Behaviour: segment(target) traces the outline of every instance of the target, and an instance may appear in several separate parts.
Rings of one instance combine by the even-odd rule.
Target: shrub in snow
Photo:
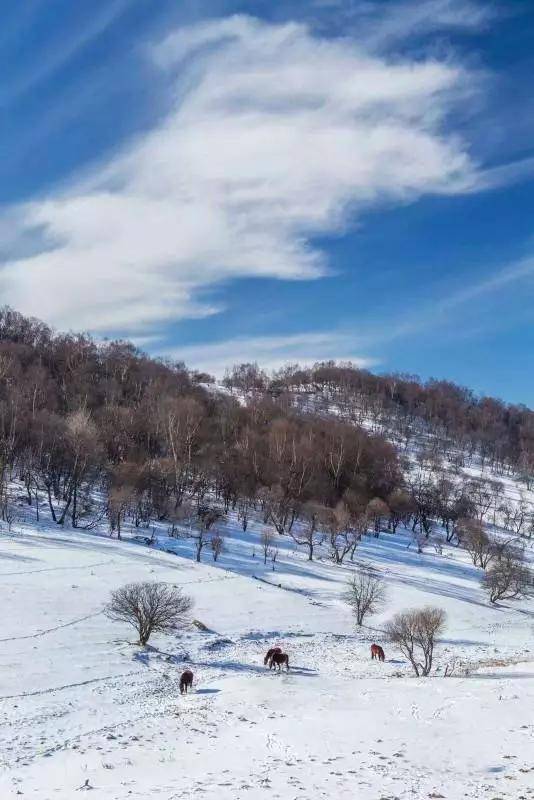
[[[396,614],[386,625],[385,629],[389,640],[408,658],[417,676],[426,676],[431,673],[435,640],[444,630],[446,619],[446,614],[444,610],[436,607],[426,607]]]
[[[224,552],[225,546],[224,539],[220,534],[216,534],[211,537],[210,544],[214,561],[217,561],[220,554]]]
[[[356,618],[357,625],[361,626],[366,616],[376,613],[381,607],[385,600],[385,586],[383,581],[378,575],[374,574],[368,569],[364,568],[349,579],[347,589],[345,593],[345,600],[351,608]]]
[[[153,632],[170,630],[185,623],[188,613],[193,605],[192,599],[182,593],[180,589],[164,583],[152,582],[129,583],[112,593],[111,599],[103,612],[112,620],[127,622],[137,630],[140,644],[145,645]]]
[[[524,597],[533,592],[533,575],[524,562],[522,552],[515,549],[504,553],[488,570],[483,578],[482,583],[487,592],[491,603],[495,603],[500,600]]]
[[[491,561],[497,556],[497,546],[493,539],[487,534],[481,521],[470,518],[465,518],[458,521],[457,530],[458,538],[470,555],[474,565],[486,569]]]

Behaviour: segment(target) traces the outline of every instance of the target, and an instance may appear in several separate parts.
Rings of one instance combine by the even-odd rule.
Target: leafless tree
[[[214,561],[217,561],[219,556],[223,552],[225,548],[224,539],[220,534],[216,534],[211,536],[210,545]]]
[[[474,478],[468,483],[467,488],[468,493],[474,504],[476,509],[476,517],[482,523],[499,493],[499,491],[495,485],[497,482],[480,478]]]
[[[344,597],[346,601],[351,608],[356,618],[356,622],[358,626],[362,626],[365,616],[375,614],[384,604],[386,595],[384,582],[379,575],[373,573],[370,568],[364,566],[359,572],[351,577],[348,582],[348,586]]]
[[[426,676],[430,674],[432,668],[435,640],[444,630],[446,619],[445,610],[434,607],[426,607],[396,614],[386,625],[385,629],[389,639],[409,660],[417,676]]]
[[[195,544],[195,557],[197,562],[201,562],[201,555],[203,550],[206,546],[210,545],[213,538],[210,529],[223,515],[218,509],[209,507],[201,507],[197,513],[197,519],[189,528],[187,536],[193,540]]]
[[[513,530],[518,536],[523,534],[523,530],[528,523],[531,516],[530,511],[530,506],[523,496],[518,503],[510,504],[504,504],[499,507],[499,510],[502,514],[504,518],[504,527]]]
[[[289,534],[295,543],[306,548],[308,560],[312,562],[316,546],[320,544],[324,539],[324,535],[319,534],[317,530],[324,512],[323,507],[315,503],[310,503],[305,504],[301,512],[301,516],[303,524],[288,531]]]
[[[411,549],[412,545],[416,548],[418,554],[422,554],[425,548],[428,544],[428,538],[425,532],[419,531],[412,531],[411,537],[407,549]]]
[[[260,541],[263,554],[264,564],[266,564],[268,559],[271,554],[273,544],[275,540],[275,535],[272,530],[266,528],[262,533],[260,537]]]
[[[374,497],[368,504],[366,512],[367,517],[373,523],[375,536],[378,537],[382,526],[382,521],[390,518],[391,512],[387,503],[380,498]]]
[[[139,643],[145,646],[153,632],[164,632],[181,626],[186,622],[188,613],[193,605],[191,598],[183,594],[179,588],[160,582],[142,582],[127,584],[113,592],[109,603],[105,608],[104,612],[111,620],[126,622],[137,630],[139,637]]]
[[[520,598],[527,596],[533,592],[534,584],[532,573],[526,565],[521,552],[514,549],[506,553],[492,564],[482,579],[482,583],[487,592],[491,603],[496,603],[500,600]]]
[[[342,564],[346,556],[350,553],[354,554],[357,545],[361,535],[361,533],[355,529],[349,509],[345,502],[339,502],[334,509],[326,509],[322,517],[322,522],[328,535],[328,541],[330,552],[330,556],[335,564]]]
[[[16,522],[17,518],[16,510],[11,497],[6,487],[4,487],[0,492],[0,519],[7,524],[8,530],[11,533],[13,524]]]
[[[134,493],[132,487],[126,485],[113,486],[109,489],[108,496],[108,506],[107,510],[110,532],[111,537],[115,531],[119,540],[121,539],[122,528],[123,522],[132,501]]]
[[[412,499],[408,493],[400,489],[396,489],[388,496],[387,504],[390,510],[390,523],[393,533],[396,533],[399,524],[406,524],[415,510],[415,506]]]
[[[488,565],[497,555],[497,548],[493,539],[486,533],[482,522],[476,519],[463,519],[458,522],[457,530],[459,538],[462,544],[469,553],[474,565],[486,569]]]

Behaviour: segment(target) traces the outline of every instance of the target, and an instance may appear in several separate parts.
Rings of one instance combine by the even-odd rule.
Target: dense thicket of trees
[[[394,432],[397,439],[406,446],[418,435],[432,434],[434,446],[453,463],[457,461],[461,467],[465,459],[476,455],[481,462],[498,472],[512,471],[522,475],[529,489],[534,480],[534,412],[522,405],[514,405],[489,397],[476,397],[470,390],[447,381],[431,379],[425,383],[415,376],[398,374],[378,375],[352,366],[326,362],[304,369],[297,366],[287,366],[270,379],[255,365],[239,365],[226,376],[226,385],[246,391],[261,390],[278,395],[298,395],[302,403],[307,394],[313,396],[326,406],[332,401],[336,402],[348,418],[356,422],[372,420],[377,430]]]
[[[282,396],[251,395],[247,403],[201,388],[200,377],[187,371],[183,364],[151,359],[125,341],[97,343],[87,335],[56,334],[44,324],[4,308],[0,313],[0,510],[5,520],[9,512],[8,486],[14,477],[24,482],[26,501],[39,513],[39,499],[45,498],[49,515],[57,524],[95,525],[106,511],[111,531],[120,536],[125,519],[142,526],[154,519],[167,520],[173,527],[195,509],[201,522],[195,529],[196,539],[209,529],[210,503],[220,510],[236,509],[245,529],[251,509],[263,515],[281,535],[304,527],[314,527],[318,518],[331,527],[334,545],[361,528],[361,521],[367,513],[387,513],[386,500],[402,486],[402,472],[395,448],[382,437],[349,422],[302,413]]]
[[[477,400],[467,391],[446,383],[421,383],[408,377],[376,376],[349,366],[321,364],[305,371],[291,366],[269,378],[254,364],[237,365],[226,379],[230,394],[208,390],[209,376],[189,372],[183,364],[150,358],[125,341],[97,343],[87,335],[57,334],[43,323],[0,308],[0,518],[10,526],[13,520],[13,478],[20,480],[26,503],[58,524],[92,527],[106,520],[112,534],[120,537],[125,521],[146,527],[154,520],[167,522],[171,536],[187,527],[199,559],[206,549],[217,559],[224,546],[217,521],[232,508],[246,532],[251,514],[258,515],[279,535],[290,535],[312,561],[318,544],[324,543],[336,564],[354,556],[359,541],[365,532],[396,531],[399,524],[410,525],[420,551],[428,541],[436,523],[443,525],[448,540],[472,545],[483,522],[502,521],[516,535],[532,535],[534,519],[527,502],[508,503],[500,480],[464,477],[458,463],[471,453],[498,471],[515,469],[530,478],[532,411],[491,400]],[[271,541],[265,551],[274,564],[277,548]],[[411,463],[407,469],[405,449],[409,442]]]

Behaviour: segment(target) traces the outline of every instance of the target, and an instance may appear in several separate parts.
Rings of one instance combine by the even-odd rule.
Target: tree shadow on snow
[[[384,577],[391,582],[401,584],[415,588],[425,592],[443,597],[447,597],[488,609],[488,604],[478,599],[476,591],[474,589],[463,587],[443,581],[433,580],[427,577],[423,578],[410,577],[391,573]]]
[[[439,638],[439,645],[446,645],[466,647],[482,647],[484,648],[492,646],[491,643],[481,641],[465,639]]]
[[[151,660],[162,661],[169,664],[190,663],[190,656],[186,653],[169,653],[159,649],[151,645],[146,645],[144,649],[136,651],[132,656],[132,660],[136,661],[149,668]]]
[[[267,645],[271,639],[277,639],[304,638],[313,638],[316,633],[296,632],[282,632],[279,630],[275,630],[271,631],[251,631],[248,633],[241,636],[241,639],[245,641],[262,641]]]

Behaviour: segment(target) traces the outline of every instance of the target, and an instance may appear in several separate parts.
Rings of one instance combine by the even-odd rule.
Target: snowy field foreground
[[[351,565],[341,569],[325,561],[309,564],[289,547],[281,550],[276,573],[263,565],[251,533],[227,532],[228,550],[219,563],[193,563],[187,543],[177,546],[181,555],[87,533],[25,528],[13,535],[0,535],[0,556],[2,627],[0,634],[0,797],[71,800],[90,790],[91,797],[118,800],[129,798],[303,798],[351,798],[355,800],[383,800],[395,798],[534,798],[534,606],[525,602],[490,608],[479,586],[480,572],[455,548],[417,555],[403,535],[366,539],[356,555],[381,569],[388,585],[388,606],[357,635],[341,595]],[[194,617],[211,629],[205,633],[192,626],[176,636],[155,635],[146,649],[134,645],[134,630],[109,620],[101,613],[110,591],[129,581],[150,579],[176,583],[195,599]],[[379,627],[395,611],[431,603],[447,609],[448,628],[437,650],[438,672],[429,679],[415,679],[404,659],[382,640]],[[270,674],[261,661],[267,646],[278,643],[290,654],[290,674]],[[195,672],[195,692],[182,698],[177,681],[185,665]],[[373,640],[385,644],[386,663],[370,661],[369,648]],[[457,658],[463,662],[453,678],[443,678],[443,668]]]

